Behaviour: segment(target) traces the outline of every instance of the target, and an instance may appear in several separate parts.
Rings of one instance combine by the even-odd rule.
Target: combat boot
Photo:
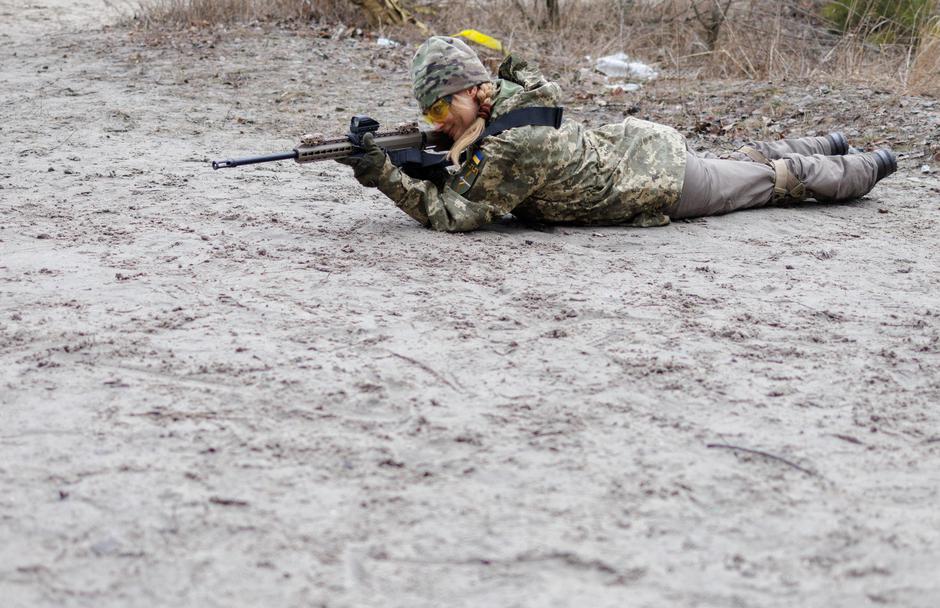
[[[830,146],[830,150],[829,155],[845,155],[849,153],[851,149],[844,134],[840,132],[834,132],[825,136]]]
[[[876,183],[896,170],[897,160],[893,152],[882,149],[875,152],[841,156],[805,156],[790,154],[770,162],[775,172],[774,194],[771,202],[795,202],[807,199],[814,199],[821,202],[833,202],[849,200],[860,197],[870,192]]]
[[[879,149],[871,154],[874,154],[878,165],[878,172],[877,181],[879,181],[885,177],[894,173],[897,169],[897,157],[890,149]]]

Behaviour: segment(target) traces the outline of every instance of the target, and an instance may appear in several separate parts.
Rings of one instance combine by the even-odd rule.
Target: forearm
[[[456,232],[473,230],[493,220],[497,210],[485,202],[473,202],[462,197],[447,186],[440,187],[430,181],[411,178],[387,161],[375,185],[408,215],[426,227],[439,231]]]

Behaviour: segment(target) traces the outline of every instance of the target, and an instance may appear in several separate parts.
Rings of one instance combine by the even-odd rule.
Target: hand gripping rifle
[[[361,139],[367,133],[374,133],[374,142],[387,152],[392,163],[406,170],[420,171],[447,166],[446,152],[452,143],[449,137],[438,131],[420,131],[416,123],[388,132],[378,133],[379,123],[370,117],[359,115],[351,117],[349,133],[344,137],[325,140],[319,137],[307,138],[296,148],[291,151],[269,155],[211,162],[213,169],[236,167],[244,165],[292,159],[299,163],[303,163],[343,158],[361,153]]]

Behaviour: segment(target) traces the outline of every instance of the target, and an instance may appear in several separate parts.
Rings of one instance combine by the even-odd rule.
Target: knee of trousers
[[[789,159],[780,159],[778,160],[769,161],[769,165],[774,169],[775,175],[774,193],[771,201],[772,203],[785,202],[797,202],[802,201],[807,197],[807,192],[805,184],[797,175],[793,168]]]
[[[770,166],[771,160],[762,152],[758,149],[750,145],[743,145],[732,152],[721,157],[722,159],[750,162],[754,162],[765,165]]]
[[[770,160],[766,155],[756,148],[749,145],[743,145],[730,154],[723,157],[730,160],[734,160],[754,162],[770,166]]]
[[[804,200],[807,194],[805,184],[797,175],[789,159],[770,160],[765,154],[753,147],[745,145],[738,149],[734,154],[735,156],[744,157],[748,160],[765,165],[773,169],[775,174],[775,183],[771,203],[786,202],[795,202]]]

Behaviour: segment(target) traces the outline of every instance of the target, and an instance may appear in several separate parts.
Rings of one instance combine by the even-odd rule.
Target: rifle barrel
[[[296,159],[299,153],[294,149],[293,151],[269,155],[217,161],[212,161],[212,165],[213,169],[227,168],[231,167],[275,161],[291,159]]]

